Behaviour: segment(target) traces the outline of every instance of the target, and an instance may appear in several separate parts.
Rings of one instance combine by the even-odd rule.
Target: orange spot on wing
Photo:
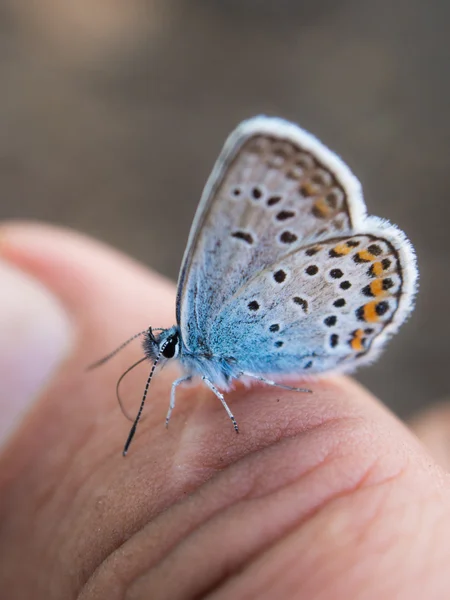
[[[374,322],[378,321],[379,317],[376,311],[376,307],[378,303],[377,301],[373,301],[364,305],[364,320],[368,322]]]
[[[364,333],[362,329],[358,329],[353,333],[353,337],[351,341],[350,340],[350,344],[353,350],[357,351],[361,351],[364,349],[363,345],[363,341]]]
[[[303,196],[308,197],[312,196],[317,195],[318,191],[318,189],[315,185],[308,181],[307,181],[300,186],[300,191]]]
[[[359,258],[363,261],[371,261],[375,259],[376,258],[375,255],[374,255],[367,250],[363,250],[359,252],[358,253]]]
[[[383,284],[383,280],[381,279],[377,279],[370,283],[370,289],[373,296],[378,296],[383,294],[384,293]]]
[[[330,209],[325,199],[326,198],[320,197],[314,204],[314,208],[319,214],[320,212],[320,216],[325,217],[329,214],[330,210]]]
[[[372,271],[375,276],[379,276],[383,274],[383,270],[384,270],[381,262],[374,262],[372,266]]]
[[[338,254],[343,255],[349,254],[347,253],[351,252],[351,248],[349,247],[345,244],[339,244],[334,247],[334,251]]]

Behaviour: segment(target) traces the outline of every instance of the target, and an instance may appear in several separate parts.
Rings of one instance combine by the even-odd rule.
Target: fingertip
[[[139,351],[139,344],[132,345],[120,357],[91,377],[84,376],[86,367],[150,324],[158,326],[172,325],[175,314],[175,286],[164,278],[104,244],[70,230],[37,223],[15,223],[0,224],[0,257],[6,264],[36,283],[54,299],[71,324],[72,343],[65,361],[52,360],[58,369],[53,369],[51,377],[39,377],[47,383],[46,394],[41,394],[33,412],[34,420],[27,431],[28,445],[32,454],[33,444],[45,445],[68,444],[68,439],[61,440],[59,429],[51,431],[50,423],[58,422],[62,430],[66,428],[73,432],[72,444],[77,444],[99,418],[104,423],[109,416],[115,416],[114,386],[118,376],[133,360]],[[51,322],[46,317],[41,319],[39,331],[48,330],[41,348],[33,350],[42,359],[49,354]],[[22,355],[28,362],[24,372],[34,372],[39,361],[35,357],[30,360],[31,345]],[[118,443],[114,436],[121,431],[121,420],[115,418],[109,443]],[[22,304],[33,305],[30,295]],[[71,402],[72,394],[77,394],[75,402]],[[56,331],[62,331],[61,326],[56,326]]]
[[[0,446],[5,443],[36,399],[67,357],[72,353],[74,340],[72,320],[56,297],[52,294],[34,278],[13,267],[0,259],[0,379],[2,387],[2,394],[0,400],[1,417],[0,422]]]
[[[103,243],[70,229],[40,223],[22,222],[5,222],[0,227],[0,257],[33,276],[55,293],[76,317],[81,318],[92,316],[93,321],[105,321],[104,316],[113,309],[116,315],[122,313],[121,322],[133,321],[133,315],[146,313],[146,320],[139,320],[140,329],[151,321],[155,324],[172,324],[175,312],[174,307],[175,288],[170,281],[131,258]],[[120,322],[116,317],[115,327]]]

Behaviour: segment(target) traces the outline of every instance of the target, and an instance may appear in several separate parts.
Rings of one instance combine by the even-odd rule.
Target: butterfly
[[[413,247],[402,231],[385,220],[367,215],[360,183],[342,160],[314,137],[296,125],[279,118],[257,116],[241,123],[229,136],[208,180],[193,222],[179,275],[176,303],[176,325],[167,329],[148,329],[137,334],[95,365],[102,364],[136,337],[143,336],[144,358],[153,362],[140,407],[123,450],[127,453],[140,419],[150,383],[157,366],[171,359],[178,359],[184,374],[173,382],[166,425],[174,408],[177,387],[195,377],[200,377],[222,403],[237,433],[239,427],[221,392],[229,389],[234,381],[243,378],[302,392],[310,390],[283,385],[279,379],[295,376],[317,375],[331,371],[349,371],[376,358],[388,339],[412,311],[418,273]]]

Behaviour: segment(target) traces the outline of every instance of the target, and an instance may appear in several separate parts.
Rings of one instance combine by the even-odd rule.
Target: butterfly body
[[[221,401],[237,429],[237,425],[219,389],[227,390],[234,379],[251,378],[283,387],[279,379],[338,371],[349,371],[376,358],[386,342],[410,314],[416,289],[417,269],[413,248],[401,230],[384,220],[367,216],[360,183],[341,159],[310,134],[293,124],[278,118],[256,117],[244,122],[229,136],[206,185],[192,226],[179,277],[176,307],[176,325],[155,335],[151,329],[144,333],[144,353],[154,363],[151,374],[159,362],[176,357],[186,374],[173,383],[168,419],[175,404],[175,388],[199,375]]]
[[[193,351],[187,349],[182,340],[179,327],[175,326],[161,331],[160,335],[154,336],[151,328],[144,334],[143,347],[145,354],[150,361],[154,361],[159,354],[161,354],[160,361],[176,358],[180,363],[185,375],[192,377],[204,377],[222,389],[228,389],[232,380],[238,378],[241,374],[235,359],[198,348]]]

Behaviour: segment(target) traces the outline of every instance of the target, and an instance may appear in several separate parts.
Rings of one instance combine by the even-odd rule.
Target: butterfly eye
[[[163,351],[162,349],[162,354],[165,358],[169,359],[174,358],[178,355],[179,349],[179,337],[177,334],[172,336],[167,339]]]

